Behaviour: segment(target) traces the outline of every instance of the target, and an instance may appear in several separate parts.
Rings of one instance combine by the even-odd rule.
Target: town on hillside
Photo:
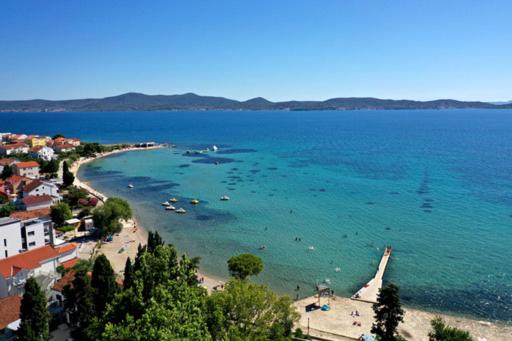
[[[62,291],[66,280],[63,274],[78,263],[77,244],[71,241],[75,236],[86,233],[92,226],[90,209],[98,203],[97,199],[81,189],[72,186],[72,175],[63,160],[73,160],[92,152],[98,151],[98,144],[81,144],[81,140],[57,135],[53,137],[34,135],[0,133],[0,318],[0,339],[12,339],[20,325],[20,307],[26,281],[33,276],[45,292],[50,312],[57,315],[62,311],[63,301]]]

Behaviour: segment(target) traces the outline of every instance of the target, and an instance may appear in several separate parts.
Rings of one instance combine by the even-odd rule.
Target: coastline
[[[328,313],[319,310],[312,313],[305,313],[305,305],[317,300],[313,297],[302,298],[294,303],[301,316],[297,326],[307,332],[308,324],[310,328],[310,334],[332,340],[339,340],[354,339],[363,333],[369,332],[373,319],[373,313],[370,303],[355,301],[349,298],[336,296],[331,302],[331,309]],[[508,335],[512,335],[512,326],[505,322],[497,321],[483,321],[476,318],[440,312],[433,312],[410,307],[403,307],[406,312],[405,321],[399,328],[402,334],[413,340],[428,340],[428,333],[430,329],[430,322],[435,316],[440,316],[450,325],[469,331],[476,340],[506,340]],[[114,237],[113,242],[104,244],[93,252],[103,253],[109,258],[116,273],[122,274],[127,256],[132,258],[136,255],[138,243],[145,245],[147,238],[147,230],[134,218],[123,224],[123,231]],[[93,158],[81,159],[75,162],[69,169],[75,174],[75,185],[82,187],[101,200],[106,200],[106,196],[92,187],[88,182],[80,180],[78,176],[78,170],[84,164],[115,154],[133,151],[138,151],[161,148],[162,146],[148,148],[128,148],[98,155]],[[204,285],[211,293],[214,286],[224,284],[221,280],[214,277],[205,275],[199,271],[198,278],[204,277]],[[352,325],[354,318],[350,316],[350,309],[360,311],[362,316],[357,320],[362,322],[362,326]],[[91,258],[93,247],[84,249],[83,258]],[[125,250],[121,254],[119,250],[124,246]],[[82,246],[80,250],[82,257]],[[137,226],[136,231],[133,226]]]
[[[122,222],[123,227],[121,232],[113,236],[112,242],[106,243],[95,241],[90,241],[79,244],[79,257],[83,259],[89,259],[97,254],[104,254],[109,260],[115,273],[119,276],[123,274],[126,260],[129,256],[133,261],[136,257],[138,245],[145,245],[147,241],[148,232],[135,216],[130,219]],[[75,178],[74,185],[84,189],[103,202],[109,198],[104,194],[94,188],[86,181],[81,180],[78,174],[81,166],[99,159],[122,153],[130,152],[151,150],[165,148],[164,144],[151,147],[132,147],[120,149],[109,152],[97,154],[95,157],[81,158],[70,165],[69,170],[74,174]],[[202,280],[202,285],[210,292],[214,291],[215,287],[223,286],[224,282],[220,278],[216,278],[198,271],[198,278]]]

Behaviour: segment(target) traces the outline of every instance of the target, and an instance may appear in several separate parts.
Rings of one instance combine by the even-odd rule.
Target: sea
[[[350,296],[374,275],[385,246],[392,246],[394,252],[383,280],[400,285],[401,300],[408,306],[492,320],[512,321],[512,110],[432,110],[360,111],[209,111],[78,113],[0,113],[0,131],[53,135],[58,133],[88,141],[111,143],[151,141],[174,144],[174,148],[126,153],[95,161],[81,168],[79,176],[107,195],[123,197],[129,201],[142,225],[150,230],[156,230],[182,253],[201,257],[201,270],[207,274],[228,279],[227,258],[242,253],[254,253],[263,259],[266,269],[253,280],[269,285],[278,292],[302,297],[313,293],[317,283],[327,282],[337,295]],[[163,209],[160,203],[172,197],[179,199],[175,206],[186,208],[188,214],[180,215]],[[189,203],[193,197],[201,201],[196,207]],[[230,196],[230,201],[220,201],[222,195]]]

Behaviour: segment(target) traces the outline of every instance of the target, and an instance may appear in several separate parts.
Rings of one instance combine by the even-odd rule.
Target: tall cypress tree
[[[69,285],[64,288],[64,292],[65,299],[64,303],[66,311],[70,314],[70,318],[74,328],[72,332],[73,338],[78,341],[90,341],[86,332],[90,327],[94,320],[95,314],[96,316],[93,300],[92,290],[89,277],[87,275],[87,269],[84,268],[77,271],[71,286]]]
[[[70,172],[69,167],[67,161],[64,161],[63,164],[63,183],[65,187],[71,186],[73,183],[75,178],[73,174]]]
[[[35,279],[32,277],[26,280],[24,295],[21,302],[20,315],[21,320],[20,327],[18,331],[18,339],[25,341],[44,341],[49,340],[49,314],[46,303],[46,298]]]
[[[99,255],[94,262],[91,284],[96,312],[100,316],[102,315],[107,304],[111,302],[117,290],[117,286],[114,273],[110,263],[105,255]]]
[[[133,286],[134,276],[133,271],[134,271],[132,263],[130,257],[128,257],[125,264],[124,273],[123,290],[126,290]]]
[[[376,303],[372,306],[375,313],[375,322],[372,327],[371,332],[379,336],[384,341],[395,341],[398,335],[397,330],[399,323],[403,321],[404,312],[401,306],[399,294],[399,287],[393,284],[389,284],[381,289]]]

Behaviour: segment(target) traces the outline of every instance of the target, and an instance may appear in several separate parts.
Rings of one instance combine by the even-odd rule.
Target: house
[[[49,208],[54,204],[55,200],[55,199],[48,195],[42,195],[38,196],[31,195],[24,197],[21,201],[23,208],[27,211],[31,211],[44,208]]]
[[[50,216],[50,209],[48,208],[41,209],[30,211],[21,211],[15,212],[10,215],[10,218],[20,220],[22,228],[20,232],[23,250],[29,250],[47,245],[54,245],[54,238],[55,240],[53,225]]]
[[[29,154],[31,157],[41,159],[46,161],[50,161],[55,158],[55,153],[53,149],[49,147],[45,146],[35,146],[30,149],[30,153]]]
[[[21,220],[8,217],[0,218],[0,259],[2,259],[19,254],[23,250],[22,237],[22,227]]]
[[[49,291],[58,278],[57,267],[62,264],[77,257],[77,246],[74,242],[56,248],[49,245],[41,247],[4,259],[0,260],[0,298],[15,295],[22,295],[24,284],[29,277],[44,278],[45,287],[41,289]]]
[[[11,134],[12,133],[6,132],[0,132],[0,143],[4,142],[8,142],[8,138]]]
[[[41,209],[41,210],[17,212],[12,213],[9,218],[0,218],[0,259],[7,258],[23,252],[47,245],[54,245],[54,235],[53,224],[50,218],[50,209]]]
[[[45,137],[31,135],[26,138],[25,141],[30,147],[42,146],[46,146],[47,142],[47,138]]]
[[[34,180],[27,184],[23,188],[23,197],[32,196],[36,196],[47,195],[52,197],[56,201],[60,201],[61,197],[59,193],[58,187],[55,183],[48,181],[38,180]]]
[[[15,339],[15,332],[18,328],[21,321],[20,318],[20,312],[22,297],[18,296],[8,296],[0,299],[0,340],[6,340],[10,341]]]
[[[20,142],[9,144],[4,145],[0,145],[0,155],[5,155],[7,156],[15,154],[27,154],[29,151],[29,146],[24,143]]]
[[[64,302],[65,297],[64,296],[64,288],[67,286],[72,286],[73,280],[74,282],[76,272],[72,270],[71,270],[67,272],[60,278],[60,279],[56,281],[52,288],[52,301],[57,302],[58,306],[62,307]]]
[[[4,167],[8,166],[10,167],[14,165],[17,161],[16,159],[10,158],[3,158],[1,159],[0,160],[0,174],[3,171]]]
[[[6,190],[10,195],[17,196],[18,193],[21,193],[25,185],[35,180],[21,176],[17,175],[12,175],[12,176],[6,179],[5,181],[5,185],[4,186]]]
[[[79,146],[81,144],[80,140],[75,138],[70,138],[58,137],[52,140],[54,145],[63,144],[67,144],[72,146],[75,147]]]
[[[38,179],[39,177],[39,164],[35,161],[28,161],[26,162],[19,162],[15,164],[14,165],[13,169],[15,174],[21,176],[23,176],[34,179]]]
[[[54,143],[53,146],[54,151],[57,153],[61,153],[70,152],[74,150],[75,148],[75,146],[71,144],[67,143]]]

